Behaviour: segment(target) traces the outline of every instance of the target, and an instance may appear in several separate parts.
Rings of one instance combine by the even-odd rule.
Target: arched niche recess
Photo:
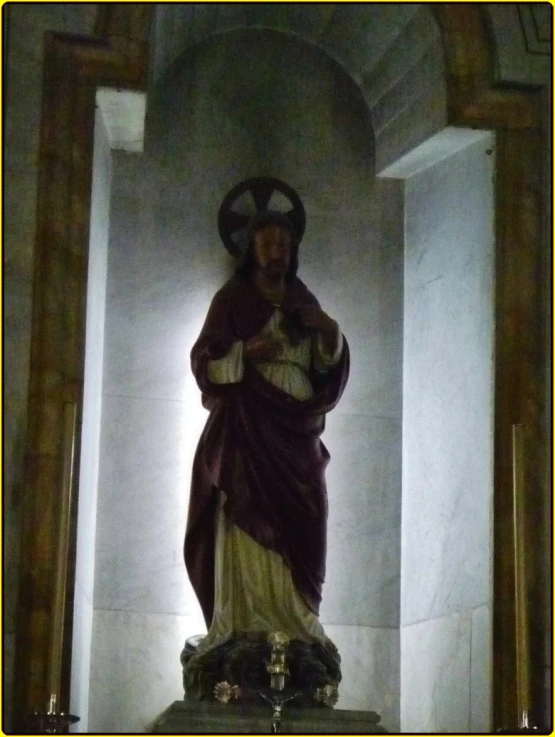
[[[16,663],[16,714],[20,717],[43,708],[52,670],[52,610],[60,585],[66,587],[65,632],[70,632],[74,575],[76,520],[71,518],[66,581],[56,581],[59,524],[63,511],[59,490],[63,487],[67,407],[77,407],[74,446],[79,451],[84,369],[86,283],[95,93],[98,86],[144,91],[147,85],[149,43],[154,6],[130,3],[100,5],[95,38],[87,38],[51,33],[46,40],[38,190],[38,207],[32,335],[31,379],[28,412],[27,475],[23,514],[21,574]],[[547,512],[547,430],[544,411],[546,347],[544,343],[547,298],[542,277],[547,250],[542,217],[542,154],[545,144],[540,91],[505,89],[493,85],[493,61],[481,7],[470,4],[439,3],[418,20],[428,24],[430,48],[443,55],[443,63],[411,89],[420,90],[406,110],[388,108],[387,88],[366,93],[375,128],[378,170],[444,125],[488,128],[496,131],[496,292],[494,574],[494,729],[516,723],[515,637],[512,517],[512,426],[521,422],[527,429],[524,456],[535,460],[525,465],[526,512],[525,527],[533,540]],[[348,49],[358,47],[358,28],[345,9],[341,18],[346,46],[334,39],[334,22],[306,39],[318,44],[341,63],[363,90],[372,74],[364,57],[353,59]],[[534,648],[541,647],[544,580],[540,545],[530,548],[528,563],[533,584],[528,605]],[[67,711],[71,636],[65,636],[62,657],[61,709]],[[396,125],[405,115],[419,122],[412,139],[398,138]],[[264,21],[267,26],[284,31],[276,5],[273,20]],[[239,25],[260,24],[249,8]],[[417,116],[433,99],[432,116]],[[532,681],[539,683],[541,671],[532,667]]]

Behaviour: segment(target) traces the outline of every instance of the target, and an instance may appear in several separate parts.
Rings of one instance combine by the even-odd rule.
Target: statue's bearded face
[[[268,277],[274,279],[285,277],[288,271],[291,262],[292,252],[291,234],[288,229],[276,224],[268,224],[255,232],[253,238],[253,254],[257,267]]]

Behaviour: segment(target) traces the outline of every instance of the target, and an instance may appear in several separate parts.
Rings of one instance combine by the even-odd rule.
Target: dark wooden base
[[[268,633],[242,633],[201,655],[196,651],[197,638],[188,640],[181,655],[183,670],[183,683],[187,700],[215,700],[214,691],[217,684],[226,683],[231,687],[237,687],[231,696],[231,700],[260,700],[259,691],[270,687],[270,676],[266,668],[271,659],[271,647],[268,641]],[[319,643],[309,644],[293,639],[287,646],[286,660],[288,673],[284,678],[287,689],[298,693],[294,703],[309,706],[322,706],[321,691],[324,687],[336,688],[341,679],[340,655],[331,643],[328,648]]]

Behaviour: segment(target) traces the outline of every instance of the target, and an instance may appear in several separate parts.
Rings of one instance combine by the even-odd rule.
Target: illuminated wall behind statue
[[[205,631],[199,607],[185,573],[182,552],[193,453],[206,416],[189,367],[189,353],[214,292],[232,272],[234,264],[217,235],[217,212],[224,195],[236,184],[249,176],[268,175],[283,179],[299,192],[307,212],[307,230],[301,246],[299,275],[318,296],[324,309],[339,321],[352,348],[352,374],[344,397],[329,418],[324,440],[333,458],[328,468],[329,518],[328,569],[320,618],[343,656],[343,681],[338,707],[378,710],[387,729],[396,730],[399,717],[399,594],[400,548],[403,235],[402,208],[398,189],[374,180],[373,136],[368,113],[355,85],[339,67],[315,49],[270,31],[239,31],[204,42],[183,56],[149,94],[145,155],[114,154],[107,285],[102,425],[95,570],[94,612],[89,730],[100,731],[142,731],[172,700],[182,698],[179,654],[186,637]]]

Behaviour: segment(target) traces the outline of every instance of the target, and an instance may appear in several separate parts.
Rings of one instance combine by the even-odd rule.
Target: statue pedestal
[[[211,701],[176,701],[157,718],[152,727],[152,733],[179,734],[271,734],[272,710],[270,704],[259,704],[234,702],[229,704],[223,704]],[[373,734],[388,732],[379,724],[380,716],[372,711],[352,711],[331,709],[322,707],[302,708],[288,705],[284,706],[280,733],[289,734]]]
[[[311,707],[315,702],[324,700],[319,692],[327,688],[337,693],[337,687],[341,679],[340,656],[332,642],[308,644],[299,640],[290,640],[283,633],[253,632],[237,633],[227,641],[204,652],[199,653],[198,646],[203,636],[189,637],[181,654],[181,661],[183,668],[183,687],[188,699],[201,701],[217,699],[223,701],[214,694],[218,686],[228,685],[239,690],[237,698],[241,701],[253,701],[258,704],[260,691],[271,687],[281,691],[284,684],[293,692],[297,692],[297,705]],[[281,686],[271,682],[270,673],[283,673]],[[336,695],[328,704],[332,705],[337,699]],[[286,638],[280,646],[280,635]]]

